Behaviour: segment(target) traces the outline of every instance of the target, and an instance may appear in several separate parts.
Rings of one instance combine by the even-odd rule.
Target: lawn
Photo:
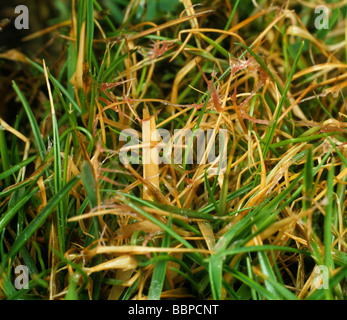
[[[2,99],[0,109],[0,299],[107,300],[345,300],[347,296],[346,188],[347,182],[347,106],[345,99],[347,80],[347,6],[345,1],[326,1],[320,6],[313,1],[223,0],[207,1],[179,0],[84,0],[61,0],[48,2],[27,1],[27,7],[15,13],[17,1],[2,6],[0,38],[0,90]]]

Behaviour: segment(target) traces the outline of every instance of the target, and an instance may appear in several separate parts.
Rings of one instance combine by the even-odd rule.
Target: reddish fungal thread
[[[161,56],[167,51],[170,49],[169,46],[169,42],[163,42],[161,48],[160,45],[162,43],[158,42],[155,42],[152,49],[149,51],[151,59],[155,59]]]
[[[221,105],[219,96],[216,88],[212,80],[208,80],[205,74],[202,70],[199,64],[197,64],[198,67],[208,87],[208,91],[210,91],[212,90],[211,94],[213,103],[216,110],[219,112],[221,111],[220,105]]]

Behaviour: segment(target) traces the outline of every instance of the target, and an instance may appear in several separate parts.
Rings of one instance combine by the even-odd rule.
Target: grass
[[[172,1],[168,7],[165,0],[149,1],[145,8],[136,1],[73,1],[58,1],[53,15],[43,28],[26,36],[23,49],[10,49],[0,54],[0,68],[14,68],[11,77],[0,76],[1,83],[11,87],[4,100],[5,109],[18,103],[20,111],[12,116],[1,116],[0,145],[0,299],[28,299],[79,300],[174,300],[179,299],[256,300],[345,300],[347,290],[346,199],[347,164],[347,136],[345,92],[346,46],[346,8],[330,2],[329,29],[315,29],[315,11],[304,2],[294,6],[290,2],[248,1],[214,1],[212,8],[210,2]],[[29,271],[28,287],[18,287],[14,269],[23,264]],[[46,48],[36,52],[32,49],[35,43],[47,39]],[[192,130],[185,137],[184,148],[176,149],[179,140],[187,129]],[[131,162],[120,161],[125,146]],[[216,155],[204,163],[198,162],[200,155],[206,160],[212,153]],[[222,139],[221,128],[227,132],[227,139]],[[204,145],[198,143],[203,131]]]

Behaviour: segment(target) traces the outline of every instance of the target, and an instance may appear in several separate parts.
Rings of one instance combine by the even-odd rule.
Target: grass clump
[[[346,239],[346,192],[347,170],[345,81],[346,57],[346,8],[335,2],[325,4],[329,10],[329,29],[317,29],[314,9],[308,2],[220,1],[195,3],[190,1],[148,1],[144,8],[139,1],[57,1],[55,15],[48,26],[23,38],[29,44],[49,37],[44,51],[32,52],[30,48],[8,50],[0,55],[2,64],[10,61],[16,70],[11,78],[1,78],[2,82],[11,81],[12,89],[6,107],[16,103],[21,104],[16,117],[1,118],[0,143],[1,164],[0,181],[0,293],[2,299],[182,299],[187,298],[244,300],[345,299],[347,270]],[[29,273],[29,285],[22,287],[16,281],[16,267],[25,265]]]

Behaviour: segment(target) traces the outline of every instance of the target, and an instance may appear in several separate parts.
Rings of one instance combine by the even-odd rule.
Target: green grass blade
[[[58,204],[78,181],[79,181],[79,177],[74,177],[63,187],[60,193],[55,195],[40,212],[24,230],[16,240],[10,249],[5,258],[2,265],[3,267],[10,259],[13,260],[13,259],[19,251],[36,231],[42,226],[48,217],[54,209]]]
[[[274,290],[276,290],[277,294],[283,297],[284,299],[289,300],[298,300],[298,297],[289,290],[284,286],[276,281],[277,280],[272,277],[268,277],[265,281],[266,281],[271,285]]]
[[[269,292],[270,292],[276,297],[280,298],[280,296],[275,286],[273,286],[273,282],[277,281],[275,274],[271,266],[270,262],[266,253],[262,251],[259,251],[258,254],[259,263],[263,274],[265,275],[265,286]]]
[[[26,99],[21,91],[15,82],[16,81],[12,81],[13,87],[17,94],[25,110],[30,123],[38,150],[41,159],[45,159],[44,158],[46,154],[46,148],[41,135],[37,122],[33,113]]]
[[[269,300],[278,300],[280,299],[276,296],[275,296],[269,291],[254,280],[250,278],[241,272],[233,268],[228,266],[224,266],[225,271],[230,273],[237,279],[248,286],[252,289],[259,294],[260,294]]]
[[[134,210],[142,215],[147,219],[161,228],[171,236],[181,243],[186,247],[191,249],[195,248],[187,241],[170,228],[166,225],[144,210],[133,203],[126,198],[127,194],[121,193],[119,192],[118,194],[120,201],[124,203]],[[205,264],[200,253],[191,253],[193,254],[188,254],[201,265],[205,265]]]
[[[347,160],[345,156],[343,156],[343,155],[337,147],[335,143],[329,138],[331,137],[327,137],[327,138],[329,142],[332,146],[339,157],[343,163],[346,168],[347,166]]]
[[[36,194],[39,190],[39,187],[36,187],[30,192],[26,195],[25,195],[8,211],[4,213],[0,220],[0,231],[1,233],[4,229],[13,218],[18,211]]]
[[[79,115],[81,114],[81,112],[80,108],[77,103],[64,87],[55,77],[51,76],[51,80],[54,86],[55,86],[60,89],[60,91],[64,94],[71,104],[72,107],[75,112]],[[32,65],[38,70],[42,73],[44,73],[44,70],[40,65],[33,61],[28,58],[26,58],[31,65]]]
[[[156,263],[153,273],[149,290],[148,296],[148,300],[160,300],[160,298],[164,282],[166,272],[167,264],[167,260],[163,260]],[[162,246],[164,248],[168,248],[170,245],[170,235],[167,233],[165,233]],[[167,224],[170,229],[171,227],[171,216],[170,216]],[[158,256],[166,256],[169,254],[165,253],[162,253]]]
[[[259,246],[245,246],[247,247],[242,246],[223,250],[221,250],[217,253],[214,255],[217,257],[223,258],[230,255],[234,255],[242,253],[259,252],[269,251],[272,250],[288,252],[296,253],[301,254],[310,255],[310,252],[286,246],[270,245],[264,245],[266,244]]]
[[[215,198],[212,190],[207,177],[207,171],[206,169],[204,175],[205,181],[205,185],[209,195],[210,203],[211,201],[215,208],[215,209],[217,212],[218,216],[221,216],[220,210]]]
[[[333,263],[331,251],[332,239],[332,218],[334,202],[334,179],[335,173],[334,162],[334,158],[333,160],[328,174],[327,189],[327,200],[328,202],[325,208],[324,231],[324,261],[325,265],[329,268],[333,268]]]
[[[324,229],[324,241],[323,239],[324,247],[324,263],[330,272],[334,266],[331,250],[333,234],[332,233],[332,220],[334,204],[334,179],[335,173],[334,162],[334,158],[333,158],[330,169],[328,174],[327,187],[327,200],[328,202],[325,208]],[[332,292],[329,290],[324,290],[326,293],[326,299],[332,299]]]
[[[79,277],[78,273],[69,276],[69,283],[68,290],[65,296],[65,300],[79,300],[77,292],[77,288],[79,280],[80,277]]]
[[[224,30],[228,30],[229,29],[233,18],[236,12],[238,5],[240,1],[241,0],[236,0],[235,4],[233,5],[233,9],[230,16],[224,29]]]
[[[61,153],[58,126],[54,104],[50,85],[49,80],[49,71],[44,63],[45,70],[44,68],[46,78],[50,104],[51,104],[51,113],[52,123],[53,137],[54,165],[54,193],[55,195],[59,194],[62,188],[62,174]],[[57,225],[58,237],[60,253],[63,254],[65,251],[65,240],[66,222],[66,218],[64,212],[64,207],[63,202],[59,202],[57,206]]]
[[[208,268],[209,274],[210,283],[212,294],[213,299],[217,300],[221,300],[222,296],[222,291],[223,291],[222,287],[223,277],[223,259],[215,255],[212,255],[209,260],[209,264]]]
[[[188,209],[182,208],[180,208],[173,206],[152,201],[144,200],[130,194],[124,194],[124,196],[144,206],[147,206],[151,208],[157,209],[161,209],[171,213],[173,213],[187,217],[192,218],[198,219],[215,220],[219,218],[207,213]]]
[[[277,122],[282,111],[282,108],[287,98],[287,94],[293,77],[296,70],[296,67],[302,52],[304,44],[304,42],[302,42],[293,64],[291,71],[287,80],[278,106],[277,107],[277,111],[274,115],[273,123],[269,126],[268,130],[264,139],[265,146],[263,151],[263,155],[264,159],[266,158],[268,151],[270,147],[277,124]]]
[[[96,182],[91,164],[86,160],[82,164],[81,178],[87,192],[87,196],[89,200],[90,207],[94,209],[97,205],[97,189]],[[89,228],[88,232],[91,236],[87,237],[84,243],[85,247],[89,246],[93,241],[99,237],[100,225],[98,217],[93,217]],[[92,295],[94,301],[99,299],[102,280],[102,272],[94,272],[91,277],[93,282],[93,293]],[[91,265],[94,266],[102,263],[102,257],[100,254],[92,258]]]
[[[230,55],[228,50],[225,49],[219,44],[213,40],[206,36],[202,33],[199,34],[202,39],[203,39],[208,43],[213,46],[215,50],[221,53],[224,57],[229,58]]]
[[[338,135],[342,135],[342,133],[340,132],[327,132],[325,133],[321,133],[316,135],[306,136],[302,136],[297,138],[289,139],[284,140],[277,143],[271,144],[271,147],[275,149],[276,148],[282,147],[287,145],[290,144],[307,142],[324,138],[331,136]]]
[[[92,49],[94,33],[94,11],[93,0],[87,0],[86,3],[86,54],[86,59],[88,63],[90,68],[92,67]]]
[[[89,198],[90,204],[92,208],[96,207],[97,205],[97,201],[96,188],[97,190],[96,181],[94,175],[93,170],[89,162],[88,161],[84,161],[82,165],[82,167],[81,178],[86,189],[88,198]]]
[[[250,257],[247,257],[246,260],[247,266],[247,270],[248,276],[252,281],[254,280],[253,277],[253,273],[251,264]],[[254,288],[250,288],[251,292],[252,299],[255,301],[256,300],[258,300],[257,294]]]
[[[26,166],[36,159],[38,157],[35,155],[30,157],[29,158],[14,165],[10,168],[7,170],[0,173],[0,180],[2,180],[7,177],[8,177],[18,171],[22,168]]]
[[[0,128],[0,149],[1,161],[3,172],[9,171],[10,167],[9,152],[8,148],[4,129]],[[5,179],[5,183],[8,187],[11,183],[10,175],[5,175],[2,179],[6,178]],[[4,174],[2,173],[1,173],[0,176]],[[1,181],[1,177],[0,179]]]
[[[97,187],[96,182],[91,164],[86,160],[84,160],[82,165],[81,178],[87,193],[87,195],[91,209],[97,207]],[[93,241],[99,237],[100,225],[98,217],[93,217],[89,228],[88,232],[91,236],[87,237],[84,243],[85,247],[89,246]],[[102,280],[102,272],[96,272],[91,276],[93,283],[93,291],[92,295],[94,301],[99,299]],[[94,266],[102,263],[102,255],[97,255],[91,260],[91,265]]]
[[[6,189],[2,192],[0,192],[0,198],[8,195],[16,191],[17,190],[27,186],[27,185],[31,184],[31,187],[33,187],[40,177],[44,175],[46,171],[47,170],[41,170],[41,172],[37,175],[36,175],[34,180],[28,179],[20,183],[17,183],[17,184]],[[49,166],[50,162],[49,162],[45,164],[44,163],[45,169]],[[49,179],[48,182],[50,181]],[[30,187],[29,190],[31,189]]]
[[[304,196],[303,203],[303,209],[304,211],[308,210],[311,206],[312,198],[313,175],[313,164],[312,151],[311,147],[308,151],[307,159],[304,166],[303,188],[303,198]]]
[[[226,203],[232,201],[232,200],[245,194],[253,188],[252,183],[250,183],[228,194],[226,199]],[[207,213],[211,212],[214,208],[214,206],[213,204],[209,204],[208,206],[207,204],[204,208],[200,209],[200,212]],[[220,203],[220,200],[218,200],[217,203]]]

